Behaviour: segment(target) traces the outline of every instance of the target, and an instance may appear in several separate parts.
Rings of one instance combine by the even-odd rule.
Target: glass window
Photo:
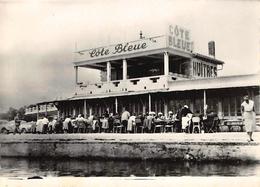
[[[234,97],[233,96],[230,100],[230,114],[231,116],[235,116],[236,114],[236,98]]]
[[[260,95],[256,95],[254,99],[254,105],[256,114],[259,115],[260,113]]]
[[[224,98],[222,104],[224,116],[229,116],[228,109],[229,102],[229,98]]]
[[[236,96],[236,102],[237,112],[237,116],[241,116],[241,109],[242,97],[238,96],[237,98]]]

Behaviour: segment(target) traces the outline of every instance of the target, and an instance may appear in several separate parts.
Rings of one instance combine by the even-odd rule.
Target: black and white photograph
[[[256,187],[260,185],[260,1],[223,0],[60,0],[0,0],[0,186],[10,187],[36,186],[40,187],[53,186],[68,187],[85,186],[166,186],[239,186]]]

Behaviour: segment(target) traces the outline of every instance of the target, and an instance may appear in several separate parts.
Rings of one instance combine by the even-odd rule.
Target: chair
[[[145,133],[144,132],[145,127],[142,125],[136,125],[135,128],[135,132],[138,133],[138,129],[140,128],[141,129],[141,133]]]
[[[208,133],[212,132],[212,133],[216,132],[216,128],[218,127],[219,122],[219,118],[218,117],[214,117],[211,123],[210,124],[208,131]]]
[[[120,131],[118,132],[122,133],[122,130],[124,132],[125,127],[121,124],[115,127],[117,128],[115,129],[116,131],[117,134],[119,129]]]
[[[114,121],[113,128],[113,133],[118,133],[118,129],[121,134],[123,130],[125,133],[126,131],[126,130],[123,124],[119,122],[121,121],[117,119]]]
[[[158,122],[155,122],[154,133],[155,133],[157,129],[159,129],[161,134],[163,131],[164,133],[164,126],[166,122],[162,121]]]
[[[182,119],[181,123],[183,132],[187,131],[186,130],[187,128],[189,134],[190,132],[190,126],[191,118],[187,117],[182,117]]]
[[[199,134],[201,132],[200,125],[200,118],[198,117],[193,117],[192,120],[193,128],[192,129],[192,133],[196,132],[195,131],[195,128],[198,128]]]
[[[172,134],[174,131],[174,122],[170,121],[169,123],[165,125],[164,130],[165,134],[167,131],[167,129],[171,130]]]
[[[138,132],[138,128],[141,128],[141,132],[143,132],[143,126],[141,126],[142,124],[142,122],[140,118],[138,117],[136,117],[135,120],[135,125],[133,126],[134,128],[134,133],[137,133]]]
[[[114,134],[116,131],[116,134],[119,128],[121,132],[122,131],[121,126],[123,127],[123,125],[121,124],[119,119],[115,119],[113,123],[113,132]]]

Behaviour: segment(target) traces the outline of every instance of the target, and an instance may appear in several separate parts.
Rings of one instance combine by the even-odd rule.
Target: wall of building
[[[226,117],[230,118],[237,117],[241,117],[241,104],[243,100],[243,96],[246,92],[250,93],[250,97],[255,101],[255,110],[257,115],[260,115],[260,108],[259,104],[260,102],[260,98],[259,89],[253,88],[227,88],[229,89],[206,90],[206,103],[208,106],[208,111],[212,111],[217,113],[221,117]],[[156,112],[156,113],[160,112],[164,113],[172,110],[175,114],[181,106],[188,105],[191,109],[194,112],[198,111],[202,114],[204,107],[203,90],[195,90],[191,91],[173,92],[150,93],[151,99],[151,110]],[[146,94],[129,96],[125,96],[117,97],[118,103],[118,111],[120,114],[125,106],[131,114],[141,114],[149,112],[149,93]],[[110,97],[112,98],[94,99],[86,100],[86,107],[87,114],[90,114],[90,110],[93,114],[100,116],[107,110],[110,112],[115,113],[115,97]],[[83,114],[84,110],[84,100],[79,100],[77,101],[72,101],[65,103],[61,110],[67,114],[74,115]]]

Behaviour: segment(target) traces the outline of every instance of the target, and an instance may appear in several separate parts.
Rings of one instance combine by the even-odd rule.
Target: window
[[[229,106],[229,98],[224,98],[222,104],[224,116],[229,116],[229,108],[228,110]]]

